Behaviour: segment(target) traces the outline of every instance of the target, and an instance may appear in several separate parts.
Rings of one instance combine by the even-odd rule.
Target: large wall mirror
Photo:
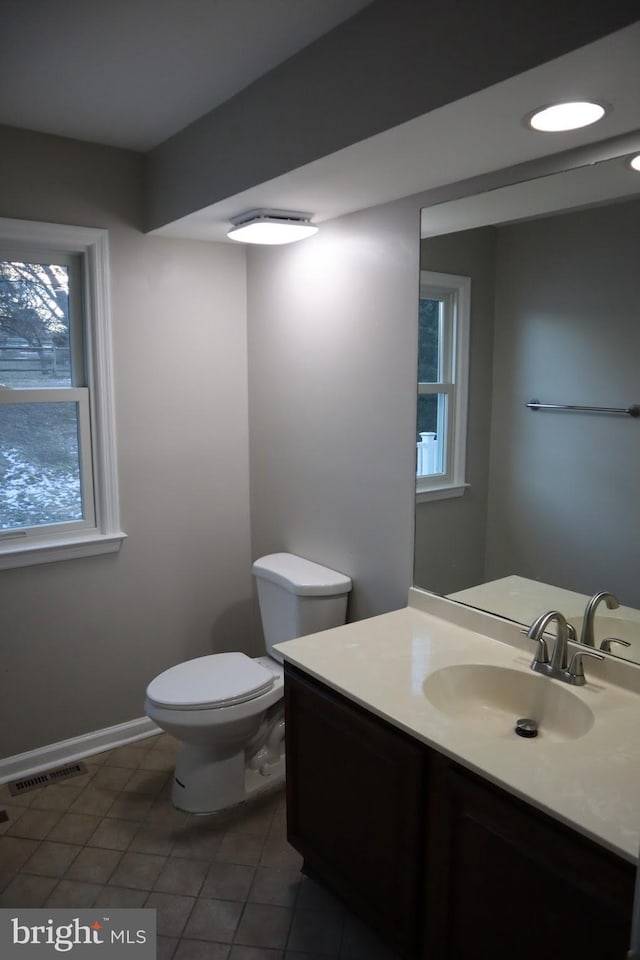
[[[435,277],[442,290],[467,278],[469,293],[468,389],[464,473],[447,491],[432,476],[417,494],[414,581],[417,586],[525,624],[547,609],[559,609],[580,629],[587,599],[599,591],[610,591],[620,603],[614,610],[602,602],[596,615],[596,645],[615,655],[640,662],[640,417],[633,416],[640,401],[640,178],[628,155],[424,209],[421,215],[421,370],[429,367],[424,351],[437,354],[437,331],[450,343],[446,314],[429,279]],[[419,397],[418,458],[424,472],[442,470],[455,410],[446,411],[450,387],[421,386],[429,400]],[[603,408],[601,412],[573,409],[535,409],[533,401],[553,407]],[[437,381],[434,371],[418,376]],[[426,443],[441,445],[428,454]]]

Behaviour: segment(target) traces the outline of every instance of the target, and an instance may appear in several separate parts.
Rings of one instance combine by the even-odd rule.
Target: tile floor
[[[0,786],[0,809],[6,809],[10,819],[0,823],[0,906],[127,907],[141,906],[156,908],[159,960],[381,960],[393,960],[393,955],[376,936],[325,890],[300,873],[302,859],[286,841],[284,790],[221,815],[193,816],[176,810],[168,801],[176,744],[169,735],[163,734],[86,759],[88,773],[11,798],[7,786]]]

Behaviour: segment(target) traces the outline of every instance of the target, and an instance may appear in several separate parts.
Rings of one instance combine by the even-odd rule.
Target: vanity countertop
[[[432,705],[422,690],[426,678],[438,669],[455,664],[490,664],[529,672],[533,650],[513,625],[498,624],[497,619],[476,614],[472,627],[443,618],[448,602],[411,590],[411,605],[393,612],[279,644],[276,649],[291,663],[386,721],[630,861],[637,862],[640,843],[640,732],[639,667],[585,660],[586,685],[579,688],[551,680],[567,688],[591,708],[596,721],[587,734],[574,740],[546,739],[542,730],[536,739],[521,739],[510,729],[497,736],[460,724]],[[613,669],[616,682],[612,682],[608,671]],[[630,682],[619,681],[628,675]]]

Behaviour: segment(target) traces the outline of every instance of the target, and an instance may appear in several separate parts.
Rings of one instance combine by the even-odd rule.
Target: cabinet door
[[[287,666],[285,684],[288,841],[304,856],[306,869],[323,882],[393,944],[411,953],[415,948],[419,929],[418,915],[423,838],[422,749],[420,745],[322,685]]]
[[[431,960],[468,960],[475,957],[539,960],[546,957],[567,960],[624,960],[629,946],[634,867],[546,816],[441,757],[435,757],[432,768],[432,790],[429,803],[427,911],[430,921],[425,930],[426,956]]]

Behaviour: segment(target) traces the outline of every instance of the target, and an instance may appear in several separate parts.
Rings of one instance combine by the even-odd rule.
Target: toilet
[[[348,597],[352,584],[348,576],[289,553],[276,553],[260,558],[253,564],[267,656],[252,658],[240,652],[214,654],[186,661],[163,672],[152,680],[146,690],[145,713],[162,729],[180,741],[171,798],[177,808],[194,813],[212,813],[243,802],[255,794],[275,786],[284,779],[284,674],[281,656],[273,647],[277,643],[344,624]]]

